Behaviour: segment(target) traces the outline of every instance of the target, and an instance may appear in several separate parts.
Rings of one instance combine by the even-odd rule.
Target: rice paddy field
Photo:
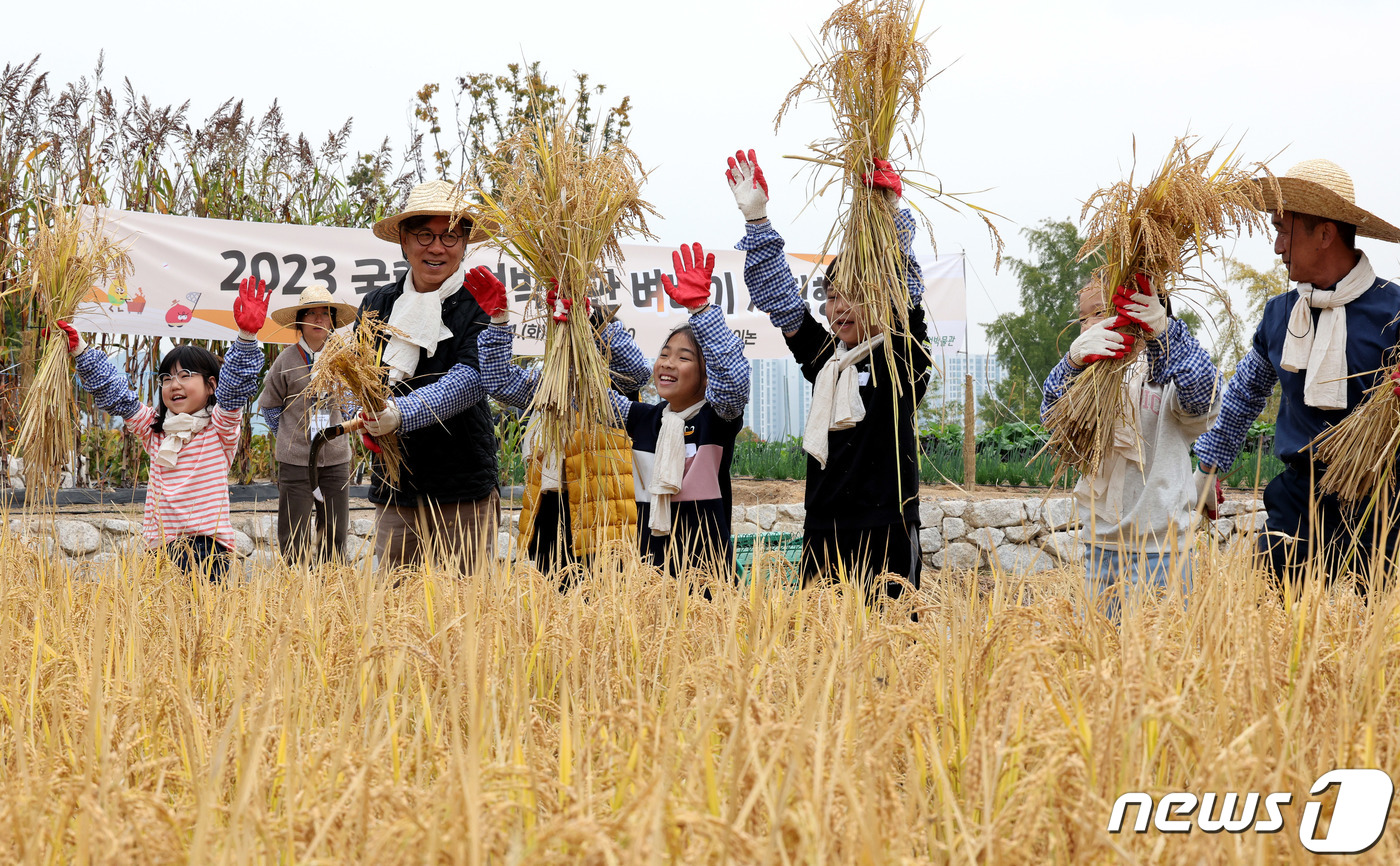
[[[1394,595],[1312,587],[1286,606],[1237,553],[1202,553],[1189,609],[1175,596],[1130,606],[1120,629],[1083,613],[1079,573],[961,579],[927,572],[922,593],[871,609],[839,587],[789,591],[783,564],[761,554],[751,583],[663,577],[622,551],[596,564],[568,594],[529,566],[503,565],[467,577],[430,568],[391,577],[351,568],[260,572],[224,587],[193,584],[154,558],[130,559],[78,576],[0,535],[0,861],[20,863],[785,863],[1312,862],[1298,830],[1308,800],[1318,776],[1340,766],[1397,771],[1400,612]],[[1281,833],[1131,832],[1106,832],[1114,801],[1124,792],[1292,792]],[[1395,862],[1400,846],[1396,818],[1362,861]]]

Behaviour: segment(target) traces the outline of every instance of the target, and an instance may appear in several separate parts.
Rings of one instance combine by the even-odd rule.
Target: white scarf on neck
[[[686,454],[685,437],[685,422],[691,420],[708,402],[702,399],[694,405],[678,412],[672,410],[669,405],[663,410],[660,430],[657,438],[652,477],[646,489],[651,496],[649,527],[653,535],[665,536],[670,534],[672,526],[671,499],[673,495],[680,492],[684,474]]]
[[[302,336],[299,336],[297,342],[298,344],[309,360],[309,362],[313,366],[318,353],[310,348]]]
[[[156,455],[153,459],[156,464],[166,468],[176,468],[179,455],[184,446],[204,429],[210,421],[210,412],[207,406],[194,413],[186,414],[168,414],[162,425],[164,434]]]
[[[1321,290],[1308,283],[1296,283],[1295,290],[1299,296],[1290,313],[1281,359],[1281,367],[1290,372],[1306,371],[1304,385],[1304,401],[1307,406],[1322,409],[1345,409],[1347,405],[1347,317],[1345,306],[1371,288],[1375,279],[1374,270],[1362,252],[1357,265],[1339,282],[1334,290]],[[1321,309],[1315,330],[1312,319],[1311,308]]]
[[[883,344],[886,335],[882,333],[851,348],[846,348],[844,343],[838,340],[834,353],[818,374],[814,383],[812,401],[804,433],[804,450],[816,459],[824,469],[828,455],[828,432],[834,430],[842,430],[852,428],[865,417],[865,407],[859,393],[859,374],[854,366],[869,356],[872,351]]]
[[[428,357],[433,356],[440,341],[450,338],[453,334],[442,322],[442,306],[444,301],[462,288],[467,266],[465,256],[457,271],[446,279],[438,290],[427,292],[416,291],[411,270],[406,274],[404,291],[396,301],[387,323],[399,332],[391,335],[383,354],[383,364],[389,368],[388,377],[391,383],[410,378],[416,370],[421,350],[426,350]]]

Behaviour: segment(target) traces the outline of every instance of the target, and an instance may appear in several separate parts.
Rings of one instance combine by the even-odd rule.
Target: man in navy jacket
[[[1196,442],[1198,496],[1212,513],[1220,486],[1214,474],[1228,470],[1240,452],[1249,427],[1263,409],[1276,383],[1282,388],[1274,451],[1287,467],[1266,487],[1267,533],[1259,537],[1259,550],[1276,580],[1300,569],[1310,555],[1319,553],[1329,578],[1346,569],[1366,573],[1375,554],[1391,554],[1396,536],[1391,531],[1383,547],[1376,544],[1377,517],[1365,519],[1342,508],[1335,495],[1319,496],[1313,488],[1325,467],[1317,463],[1308,444],[1320,433],[1345,418],[1393,363],[1400,303],[1400,286],[1376,276],[1365,253],[1355,248],[1356,236],[1400,242],[1400,229],[1357,206],[1351,178],[1335,162],[1311,160],[1296,165],[1275,181],[1260,181],[1265,206],[1271,213],[1276,235],[1275,250],[1287,267],[1296,288],[1270,300],[1248,351],[1227,385],[1218,422]]]

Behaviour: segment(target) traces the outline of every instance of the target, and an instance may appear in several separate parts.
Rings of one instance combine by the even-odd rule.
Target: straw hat
[[[1358,236],[1400,243],[1400,229],[1356,205],[1356,199],[1353,182],[1349,174],[1334,162],[1324,159],[1314,159],[1297,163],[1282,176],[1275,178],[1277,186],[1267,178],[1255,179],[1263,196],[1263,209],[1269,211],[1288,211],[1324,218],[1356,226]]]
[[[410,192],[402,212],[378,221],[373,227],[374,235],[383,240],[395,243],[400,243],[400,225],[404,220],[417,216],[457,216],[468,220],[472,228],[467,243],[475,243],[486,239],[488,235],[482,218],[477,215],[471,203],[460,194],[452,183],[438,179],[417,185]]]
[[[329,307],[336,311],[335,320],[337,328],[351,323],[357,313],[357,307],[348,304],[337,302],[324,283],[315,283],[300,292],[297,305],[275,310],[268,315],[274,322],[286,328],[294,324],[298,311],[316,307]]]

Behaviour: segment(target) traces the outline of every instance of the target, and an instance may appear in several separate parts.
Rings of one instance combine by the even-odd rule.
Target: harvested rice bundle
[[[1317,483],[1322,494],[1334,493],[1346,504],[1359,505],[1378,493],[1393,503],[1396,454],[1400,444],[1400,395],[1397,391],[1400,368],[1396,368],[1385,380],[1370,389],[1360,404],[1339,423],[1320,434],[1311,444],[1317,459],[1328,466]]]
[[[639,195],[645,174],[636,155],[621,142],[603,143],[596,137],[585,140],[563,111],[541,117],[501,144],[486,159],[485,175],[509,179],[494,196],[479,188],[471,190],[480,199],[484,225],[493,223],[491,243],[519,260],[535,278],[532,302],[548,316],[542,368],[531,408],[543,448],[562,452],[564,443],[577,432],[617,426],[607,394],[610,386],[608,367],[587,314],[593,287],[605,279],[605,262],[621,263],[620,239],[625,236],[652,238],[645,217],[657,211]]]
[[[367,313],[360,318],[356,327],[348,332],[335,332],[328,337],[312,368],[307,390],[318,395],[315,406],[316,411],[328,411],[333,407],[352,405],[363,407],[384,407],[393,395],[385,377],[385,369],[380,362],[381,346],[395,330],[379,319],[375,313]],[[374,438],[384,478],[390,487],[397,489],[403,457],[398,435],[391,433]]]
[[[1243,229],[1251,234],[1268,226],[1258,183],[1252,179],[1257,170],[1268,172],[1261,164],[1244,168],[1233,151],[1212,168],[1219,145],[1191,154],[1193,138],[1178,138],[1155,177],[1143,187],[1134,186],[1132,177],[1094,193],[1084,206],[1080,219],[1092,213],[1079,257],[1099,256],[1103,262],[1094,272],[1094,281],[1102,288],[1101,309],[1113,311],[1113,293],[1141,273],[1164,298],[1180,283],[1193,283],[1223,297],[1223,293],[1195,268],[1188,274],[1188,266],[1213,251],[1211,239]],[[1125,358],[1095,362],[1073,380],[1064,397],[1053,406],[1044,420],[1050,435],[1046,448],[1059,457],[1063,470],[1070,465],[1085,475],[1095,475],[1105,454],[1111,449],[1114,429],[1119,422],[1131,423],[1124,402],[1124,376],[1145,346],[1141,327],[1126,323],[1117,330],[1135,339]]]
[[[863,309],[869,321],[888,332],[907,331],[910,301],[895,224],[896,203],[885,190],[863,183],[862,176],[891,168],[890,161],[912,160],[917,153],[915,123],[920,116],[922,89],[936,73],[929,74],[929,51],[917,33],[919,13],[910,0],[854,0],[837,8],[820,29],[816,61],[797,85],[789,92],[775,119],[775,129],[804,93],[813,92],[830,105],[837,135],[809,145],[816,157],[793,157],[840,170],[839,178],[831,178],[818,188],[819,195],[839,179],[845,206],[827,241],[826,251],[841,251],[844,291],[853,304]],[[955,203],[970,208],[984,221],[995,244],[998,267],[1003,244],[986,211],[934,186],[917,183],[907,167],[900,173],[904,187],[917,189],[955,211]],[[885,343],[885,352],[893,360],[893,343]]]
[[[37,227],[28,246],[22,250],[23,269],[16,283],[25,294],[31,320],[47,328],[36,373],[23,400],[16,446],[24,459],[25,486],[33,492],[56,489],[61,473],[74,451],[78,426],[78,407],[74,397],[67,334],[51,325],[54,321],[71,319],[79,302],[96,289],[112,285],[123,289],[132,267],[124,246],[112,240],[104,231],[104,219],[91,208],[81,216],[59,201],[46,208],[41,201],[36,206]]]

